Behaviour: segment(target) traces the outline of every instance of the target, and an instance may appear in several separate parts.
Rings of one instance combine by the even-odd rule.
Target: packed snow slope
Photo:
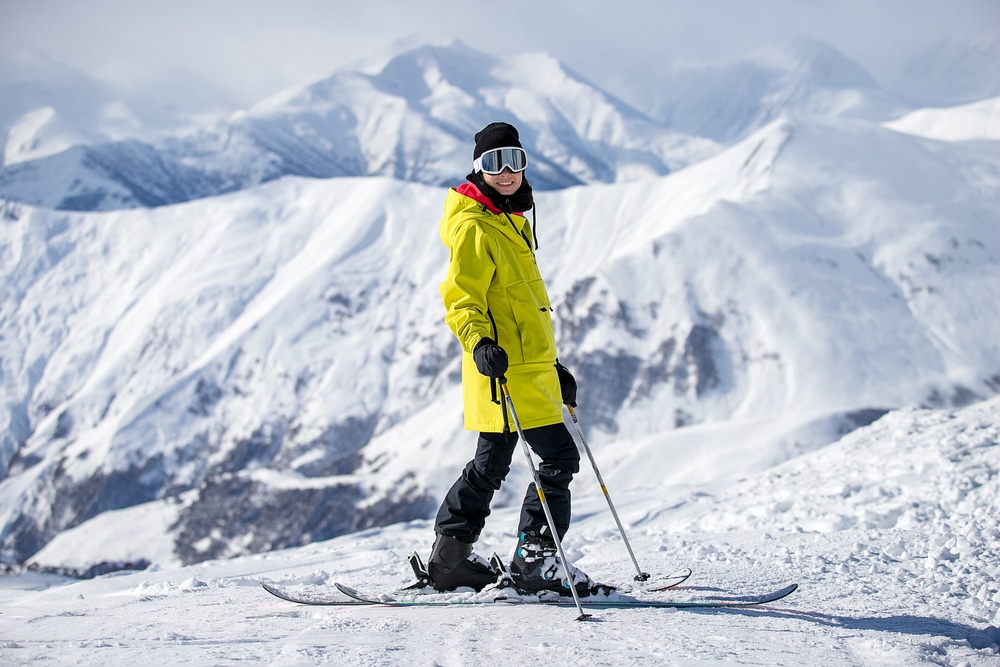
[[[797,581],[800,590],[776,604],[752,610],[709,611],[595,608],[593,621],[577,622],[574,608],[497,605],[440,608],[304,607],[270,597],[259,585],[264,580],[294,591],[330,594],[333,582],[344,582],[370,592],[390,592],[411,581],[405,558],[411,548],[427,553],[432,535],[428,520],[403,523],[297,548],[189,566],[110,575],[83,582],[29,575],[0,577],[0,661],[9,664],[102,665],[106,664],[279,665],[326,664],[403,665],[503,665],[530,662],[557,665],[943,665],[977,667],[995,666],[1000,650],[1000,398],[959,409],[905,409],[893,412],[833,444],[737,482],[611,487],[640,566],[658,576],[689,565],[695,572],[685,586],[660,598],[685,599],[725,592],[750,593]],[[600,492],[577,493],[576,521],[566,540],[567,553],[582,569],[601,580],[629,585],[634,569]],[[509,554],[515,541],[516,510],[496,511],[480,543],[481,551]]]
[[[436,234],[445,189],[379,178],[285,179],[239,193],[160,208],[87,214],[54,211],[6,202],[0,227],[2,420],[0,503],[3,560],[24,563],[65,529],[113,518],[120,530],[87,551],[48,549],[43,564],[85,566],[79,559],[147,558],[164,566],[265,551],[429,515],[469,454],[472,436],[461,429],[457,345],[443,324],[438,291],[447,256]],[[561,358],[580,379],[580,416],[611,477],[628,486],[711,482],[744,477],[821,446],[895,407],[966,405],[1000,390],[1000,230],[1000,157],[992,141],[942,142],[887,129],[863,119],[790,115],[779,119],[710,158],[661,178],[538,193],[539,262],[553,301]],[[496,501],[501,507],[520,497],[521,470]]]

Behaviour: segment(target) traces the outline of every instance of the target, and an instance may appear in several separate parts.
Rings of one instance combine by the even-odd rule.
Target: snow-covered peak
[[[896,120],[884,123],[884,127],[906,133],[929,138],[950,141],[959,141],[983,139],[1000,140],[1000,97],[949,108],[931,108],[914,111]]]
[[[877,85],[868,72],[839,51],[823,41],[800,37],[784,44],[764,47],[751,53],[747,60],[763,68],[780,72],[790,80],[794,80],[800,85],[807,83],[817,88],[838,88],[877,89]]]
[[[728,142],[740,139],[782,115],[795,114],[848,116],[872,120],[888,120],[909,109],[905,104],[880,88],[862,68],[832,47],[822,42],[800,38],[789,43],[760,49],[744,59],[718,66],[688,65],[666,72],[662,84],[652,93],[648,103],[653,117],[678,131]]]
[[[502,59],[479,53],[460,43],[437,47],[424,46],[395,56],[378,73],[345,70],[305,87],[284,91],[218,123],[192,126],[170,138],[139,146],[112,143],[72,149],[0,171],[0,196],[50,208],[97,210],[176,203],[196,197],[238,190],[289,175],[325,178],[340,176],[387,176],[401,180],[440,185],[461,182],[470,169],[472,135],[491,121],[506,120],[522,127],[522,142],[532,155],[534,189],[547,190],[594,182],[619,182],[659,176],[708,156],[720,148],[714,141],[680,134],[658,124],[565,69],[559,62],[546,54],[521,54]],[[30,143],[26,120],[11,151]]]
[[[225,95],[193,74],[182,83],[161,81],[158,85],[183,87],[186,97],[201,105],[197,112],[174,104],[153,102],[140,91],[123,91],[31,50],[4,44],[0,46],[0,147],[6,167],[41,160],[75,148],[135,140],[152,141],[177,128],[193,122],[192,118],[211,117]],[[86,178],[86,172],[77,166],[73,177]]]
[[[423,46],[400,54],[393,58],[376,74],[371,77],[376,86],[385,92],[400,96],[417,105],[425,104],[428,97],[434,95],[435,89],[441,85],[451,86],[468,94],[475,94],[477,90],[496,82],[492,77],[492,71],[502,63],[499,58],[471,48],[459,40],[443,46]]]
[[[1000,36],[985,36],[979,39],[966,41],[943,40],[907,61],[898,75],[890,77],[887,86],[914,101],[914,106],[947,107],[970,103],[1000,95]]]

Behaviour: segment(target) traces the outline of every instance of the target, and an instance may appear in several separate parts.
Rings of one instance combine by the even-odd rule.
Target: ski
[[[318,590],[312,593],[305,594],[301,593],[293,593],[261,581],[262,588],[272,595],[286,601],[299,604],[319,606],[357,606],[371,604],[351,598],[344,599],[341,595],[339,600],[337,597],[330,597],[329,594],[322,590]]]
[[[330,592],[322,588],[307,592],[292,592],[262,581],[261,587],[273,596],[292,603],[319,606],[363,605],[378,604],[372,601],[356,599],[345,594],[331,596]],[[689,578],[692,573],[691,568],[686,568],[638,587],[638,592],[663,592],[678,586]],[[416,582],[403,587],[399,592],[419,590],[430,586],[430,580],[422,560],[415,551],[408,557],[416,577]],[[513,581],[505,562],[493,553],[490,560],[492,566],[499,572],[497,585],[488,590],[500,592],[513,590]],[[500,595],[504,602],[515,603],[514,599],[504,595]],[[495,599],[488,599],[481,602],[491,602]],[[606,591],[612,587],[605,587]]]
[[[399,598],[387,595],[372,596],[340,583],[335,583],[336,589],[356,603],[371,605],[402,607],[411,606],[450,606],[496,604],[541,604],[563,606],[573,606],[576,602],[566,597],[524,596],[511,589],[494,589],[483,592],[496,594],[485,597],[481,594],[432,600],[422,596]],[[760,595],[736,596],[716,596],[687,600],[653,600],[624,597],[598,597],[582,598],[581,603],[586,606],[612,608],[620,607],[641,608],[742,608],[765,605],[785,598],[798,588],[796,583],[774,591]]]
[[[663,577],[658,577],[651,581],[640,584],[639,589],[645,592],[663,592],[675,588],[689,579],[693,571],[689,568],[684,568]]]

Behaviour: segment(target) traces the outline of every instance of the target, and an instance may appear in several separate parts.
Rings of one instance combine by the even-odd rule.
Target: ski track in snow
[[[677,590],[661,594],[672,598],[717,592],[752,593],[795,581],[801,588],[790,597],[764,608],[738,610],[596,609],[592,621],[576,622],[574,608],[489,606],[453,608],[307,607],[271,598],[258,584],[266,580],[292,590],[330,589],[337,580],[367,591],[388,592],[410,581],[405,556],[413,548],[426,553],[432,539],[430,522],[418,521],[371,530],[304,547],[174,569],[114,574],[78,582],[32,574],[0,578],[0,661],[4,664],[211,664],[499,665],[532,663],[562,665],[667,664],[814,665],[996,665],[1000,651],[1000,523],[1000,424],[1000,398],[959,410],[900,410],[827,447],[737,483],[612,490],[641,566],[658,575],[689,565],[696,573]],[[566,541],[567,555],[598,580],[627,584],[634,571],[600,493],[577,496],[576,521]],[[477,550],[508,553],[514,542],[515,510],[496,510]]]

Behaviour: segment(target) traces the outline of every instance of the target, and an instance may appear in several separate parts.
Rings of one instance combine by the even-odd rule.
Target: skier
[[[569,528],[571,512],[570,481],[579,468],[580,454],[563,420],[562,403],[576,407],[576,380],[558,361],[549,299],[536,263],[534,230],[522,213],[534,207],[532,189],[524,175],[528,160],[515,126],[495,121],[476,134],[472,171],[463,184],[448,191],[439,235],[449,250],[449,267],[440,289],[446,312],[444,319],[462,346],[462,379],[465,428],[479,433],[476,453],[442,501],[435,523],[436,538],[427,567],[433,587],[443,591],[465,586],[480,590],[498,578],[486,560],[472,551],[490,513],[490,501],[508,473],[518,437],[498,386],[498,378],[505,377],[527,442],[540,459],[539,474],[560,540]],[[519,522],[519,538],[510,567],[517,587],[530,591],[552,590],[571,595],[556,556],[556,547],[533,482],[524,496]],[[573,565],[565,565],[579,595],[587,595],[596,585]]]

